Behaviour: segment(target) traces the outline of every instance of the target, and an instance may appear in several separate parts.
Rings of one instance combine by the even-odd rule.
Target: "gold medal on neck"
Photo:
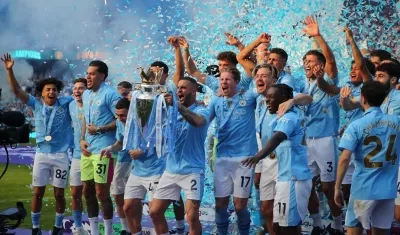
[[[81,120],[83,119],[83,114],[81,112],[78,116],[78,119]]]
[[[45,136],[45,140],[48,142],[52,140],[52,138],[49,134],[48,136]]]

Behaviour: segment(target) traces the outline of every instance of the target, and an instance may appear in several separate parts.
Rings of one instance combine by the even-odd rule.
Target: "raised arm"
[[[329,84],[324,78],[324,72],[325,74],[324,68],[323,68],[320,66],[315,66],[313,73],[317,79],[317,86],[324,92],[331,96],[334,96],[340,93],[340,88],[335,85]]]
[[[183,56],[185,66],[189,75],[193,77],[197,78],[198,82],[205,84],[207,76],[207,75],[200,72],[194,62],[190,55],[189,49],[189,45],[187,41],[184,37],[180,37],[179,39],[179,43],[181,47],[182,47],[184,51]]]
[[[179,102],[178,106],[178,110],[179,112],[188,123],[196,127],[200,127],[206,124],[207,122],[206,118],[201,115],[197,114],[194,112],[190,110],[181,104]]]
[[[16,79],[12,68],[14,64],[14,59],[13,61],[11,57],[7,52],[2,59],[1,57],[1,59],[5,68],[7,72],[7,79],[10,86],[15,95],[24,103],[26,104],[27,103],[29,99],[29,95],[23,90]]]
[[[226,32],[224,33],[227,38],[226,44],[237,47],[239,50],[239,52],[243,50],[245,47],[243,43],[235,36],[229,33]],[[257,61],[255,56],[254,53],[250,53],[248,56],[248,59],[255,62]]]
[[[256,47],[262,43],[266,43],[270,44],[271,38],[271,36],[265,33],[262,33],[252,42],[248,45],[242,50],[240,52],[237,56],[238,61],[245,70],[247,75],[252,78],[252,72],[256,65],[257,64],[253,61],[249,59],[249,55],[253,52]]]
[[[352,53],[354,60],[355,64],[358,68],[360,71],[360,73],[364,83],[370,81],[374,79],[368,70],[365,60],[354,39],[352,31],[348,28],[347,27],[343,30],[346,32],[346,37],[350,44],[352,49]]]
[[[184,65],[180,47],[179,42],[179,37],[173,36],[172,36],[168,38],[168,42],[173,46],[175,55],[175,61],[176,67],[175,72],[173,76],[173,81],[175,85],[176,86],[177,86],[179,81],[184,75]]]
[[[351,97],[351,88],[347,87],[343,87],[340,91],[340,101],[339,103],[341,107],[342,107],[344,111],[349,111],[357,109],[362,107],[361,106],[360,103],[357,101],[355,97]]]
[[[304,34],[305,33],[310,37],[314,38],[318,44],[326,60],[325,71],[330,78],[333,79],[337,79],[337,76],[338,72],[336,63],[334,55],[331,49],[325,40],[320,33],[319,27],[317,19],[315,19],[311,16],[307,16],[304,22],[307,28],[303,29]]]
[[[224,33],[227,38],[226,44],[236,47],[241,51],[245,48],[241,41],[235,36],[229,33],[226,32]]]

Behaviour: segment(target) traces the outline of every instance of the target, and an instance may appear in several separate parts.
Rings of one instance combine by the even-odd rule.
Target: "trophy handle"
[[[143,67],[140,66],[138,69],[139,70],[139,74],[141,78],[141,83],[148,83],[149,81],[148,73],[149,72],[145,73]]]
[[[134,82],[132,83],[134,90],[141,90],[141,83]]]

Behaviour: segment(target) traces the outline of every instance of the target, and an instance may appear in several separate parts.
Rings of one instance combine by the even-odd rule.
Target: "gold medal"
[[[270,159],[275,159],[276,157],[275,151],[274,153],[273,151],[270,155]]]
[[[52,138],[49,134],[48,136],[45,136],[45,140],[48,142],[52,140]]]

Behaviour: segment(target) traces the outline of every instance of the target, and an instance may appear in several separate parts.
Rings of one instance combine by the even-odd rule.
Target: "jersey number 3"
[[[375,136],[369,136],[364,140],[363,145],[368,145],[372,143],[375,143],[376,145],[374,149],[368,153],[364,159],[364,164],[366,168],[379,168],[383,166],[383,162],[371,162],[371,158],[375,157],[376,155],[382,151],[382,142],[379,137]],[[388,147],[385,157],[385,161],[390,161],[392,165],[396,165],[395,164],[397,157],[396,150],[394,149],[393,148],[396,141],[396,135],[391,135],[389,140]]]

